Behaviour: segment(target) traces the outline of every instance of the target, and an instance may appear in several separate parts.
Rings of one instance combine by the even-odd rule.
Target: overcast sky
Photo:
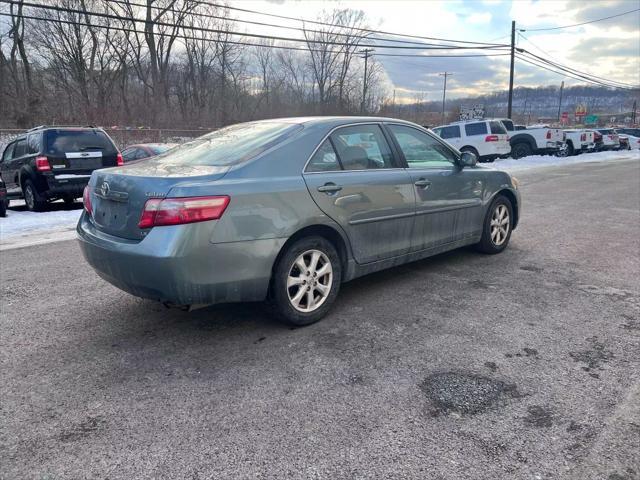
[[[515,20],[518,30],[563,26],[592,20],[640,8],[640,0],[447,0],[234,0],[230,5],[282,15],[312,19],[323,10],[338,8],[350,8],[362,10],[366,13],[368,24],[371,28],[406,34],[449,38],[459,40],[505,43],[510,41],[511,20]],[[538,32],[526,31],[521,33],[529,39],[518,38],[518,46],[555,61],[604,78],[632,84],[640,84],[640,11],[617,18],[573,28]],[[446,70],[454,74],[448,81],[447,96],[451,98],[489,92],[508,87],[509,57],[465,58],[410,58],[378,57],[399,100],[409,100],[422,91],[426,100],[435,100],[441,96],[443,78],[438,74]],[[580,82],[516,61],[515,86],[559,85],[563,78],[568,86]],[[299,23],[235,12],[239,18],[264,21],[295,26]],[[279,35],[294,36],[295,32],[279,30]],[[377,48],[378,53],[399,53]]]

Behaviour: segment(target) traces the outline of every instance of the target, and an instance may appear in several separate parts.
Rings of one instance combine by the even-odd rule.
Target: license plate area
[[[97,158],[69,158],[68,160],[70,169],[78,170],[82,170],[95,169],[102,167],[102,156]]]
[[[110,230],[119,230],[125,227],[127,223],[127,210],[128,204],[123,202],[113,201],[105,199],[102,199],[96,204],[93,216],[94,216],[94,221],[100,226]]]

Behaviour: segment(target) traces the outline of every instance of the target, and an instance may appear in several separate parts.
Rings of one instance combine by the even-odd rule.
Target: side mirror
[[[461,153],[460,160],[460,166],[464,168],[465,167],[472,167],[476,165],[478,160],[476,154],[468,151],[465,151]]]

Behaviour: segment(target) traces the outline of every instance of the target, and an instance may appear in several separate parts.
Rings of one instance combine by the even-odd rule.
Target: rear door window
[[[491,132],[493,134],[507,134],[507,131],[504,125],[499,121],[489,121]]]
[[[482,135],[487,134],[487,122],[480,122],[476,123],[470,123],[465,125],[465,132],[467,136]]]
[[[26,153],[26,139],[19,139],[15,144],[13,155],[13,158],[18,158],[24,156]]]
[[[440,137],[444,139],[456,138],[460,138],[461,134],[460,133],[460,127],[456,125],[457,126],[452,126],[442,127]]]
[[[394,168],[392,152],[379,125],[368,124],[366,125],[357,125],[340,128],[330,135],[336,149],[340,162],[345,170],[354,170],[388,168]]]

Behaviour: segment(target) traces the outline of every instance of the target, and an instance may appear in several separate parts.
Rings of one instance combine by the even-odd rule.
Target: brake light
[[[116,160],[117,166],[121,166],[125,164],[124,163],[123,157],[121,153],[117,153],[117,162]]]
[[[548,130],[546,134],[546,139],[551,139],[552,135],[552,134],[551,130]]]
[[[156,226],[175,225],[199,222],[218,219],[222,216],[230,201],[230,197],[226,196],[208,196],[206,197],[194,197],[172,198],[161,199],[159,198],[153,198],[146,201],[145,205],[138,224],[138,228],[150,228]]]
[[[582,133],[580,137],[581,142],[587,141],[586,140],[586,133]]]
[[[485,142],[492,142],[499,141],[499,139],[498,135],[487,135],[485,138]]]
[[[39,171],[50,171],[51,169],[48,158],[45,156],[37,156],[35,160],[36,169]]]
[[[90,196],[90,188],[88,184],[84,189],[83,194],[83,202],[85,211],[90,215],[92,215],[92,206]]]

